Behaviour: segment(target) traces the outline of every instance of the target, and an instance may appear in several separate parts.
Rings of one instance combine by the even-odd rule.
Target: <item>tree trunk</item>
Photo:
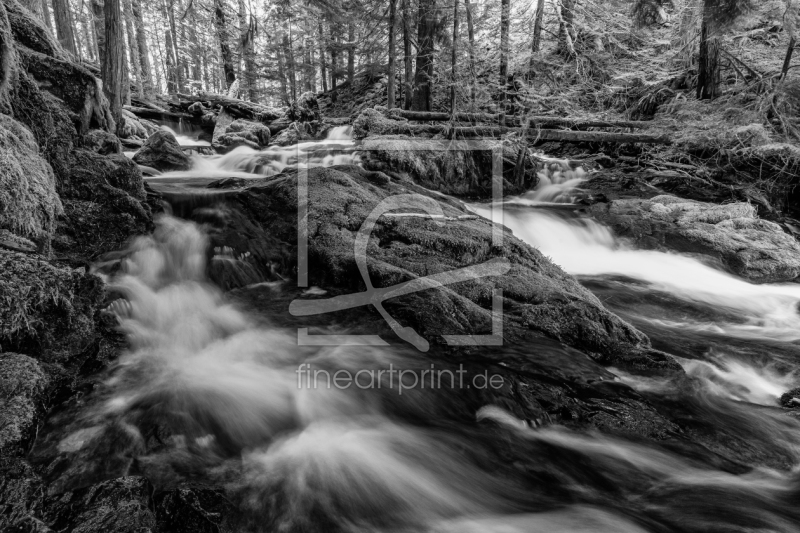
[[[355,37],[355,26],[351,19],[352,13],[348,25],[348,46],[347,51],[348,57],[347,68],[348,84],[352,95],[354,88],[355,58],[355,47],[354,43]]]
[[[392,109],[395,105],[395,91],[396,81],[395,77],[396,41],[396,34],[395,30],[396,22],[396,0],[389,0],[390,5],[389,18],[389,42],[388,75],[387,98],[387,108]]]
[[[289,26],[289,32],[283,32],[283,47],[285,60],[289,83],[291,101],[296,101],[297,97],[296,76],[296,67],[293,50],[291,34],[291,26]]]
[[[433,75],[433,64],[434,42],[436,23],[436,0],[419,0],[418,45],[418,50],[416,62],[415,85],[414,89],[413,108],[418,111],[430,111],[432,107],[432,91],[431,82]]]
[[[401,5],[403,21],[403,35],[404,57],[404,103],[403,108],[407,110],[411,109],[413,101],[413,89],[412,78],[413,74],[412,65],[411,46],[410,25],[408,4],[409,0],[401,0]]]
[[[41,0],[41,10],[42,16],[45,22],[46,26],[52,34],[54,32],[54,28],[47,0]]]
[[[505,113],[506,89],[508,82],[508,67],[509,45],[510,9],[510,0],[501,0],[500,44],[499,86],[500,88],[500,114]]]
[[[241,88],[242,94],[246,94],[249,100],[255,102],[257,98],[256,76],[255,69],[254,35],[255,29],[253,15],[248,13],[245,5],[244,0],[239,0],[240,38],[242,49],[241,54],[243,59],[244,67],[242,78],[245,86]]]
[[[285,59],[283,55],[283,47],[278,35],[277,25],[273,17],[273,25],[272,32],[270,39],[276,54],[281,93],[281,100],[284,105],[289,105],[290,103],[287,86],[286,76]]]
[[[123,83],[125,78],[124,42],[120,4],[120,0],[105,0],[106,4],[104,7],[106,48],[102,65],[102,76],[104,92],[109,102],[111,113],[118,128],[122,126]]]
[[[324,38],[323,24],[321,18],[318,22],[319,40],[320,65],[321,73],[323,93],[328,91],[327,72],[326,57],[325,53]]]
[[[200,55],[200,46],[197,35],[197,19],[194,6],[194,2],[192,0],[188,9],[189,21],[189,30],[188,35],[192,64],[191,77],[192,81],[190,85],[200,89],[204,78],[202,70],[202,63]]]
[[[128,51],[130,55],[131,70],[135,79],[135,86],[140,97],[143,97],[141,69],[141,63],[139,59],[139,53],[136,39],[136,35],[132,13],[131,0],[123,0],[123,4]]]
[[[338,84],[338,43],[333,35],[334,31],[334,25],[331,23],[331,48],[330,46],[331,54],[331,90],[333,91],[332,96],[332,103],[335,103],[338,97],[337,82]]]
[[[149,52],[143,19],[141,13],[140,0],[131,0],[131,11],[134,22],[138,52],[138,57],[140,62],[141,84],[142,92],[146,95],[150,95],[153,91],[152,76],[149,56]]]
[[[787,75],[789,70],[794,49],[796,45],[796,39],[793,37],[791,37],[789,43],[782,68],[781,79],[785,79]]]
[[[469,0],[465,0],[465,6],[468,30],[469,48],[470,86],[470,102],[471,108],[474,112],[476,97],[476,81],[475,58],[475,47],[474,32],[472,10],[472,6]]]
[[[719,68],[719,39],[711,11],[715,0],[705,0],[699,50],[697,99],[715,99],[719,94],[720,73]]]
[[[451,75],[450,102],[451,106],[450,111],[451,115],[454,115],[456,111],[456,65],[458,41],[459,25],[458,0],[454,0],[453,25],[452,47],[451,64]]]
[[[223,63],[223,68],[225,75],[226,88],[230,88],[236,79],[235,69],[233,55],[229,43],[225,17],[224,4],[224,0],[214,0],[214,18],[217,35],[220,45],[221,55]]]
[[[167,0],[161,0],[161,12],[163,19],[167,24],[164,32],[165,62],[165,71],[167,82],[167,94],[177,94],[180,90],[177,64],[175,54],[174,35],[172,28],[174,25],[174,17],[171,16],[171,8],[168,9]],[[169,0],[171,5],[173,0]]]
[[[574,42],[576,36],[574,28],[574,16],[575,0],[556,0],[556,11],[559,22],[559,49],[562,53],[566,53],[570,58],[575,56]]]
[[[31,12],[36,19],[43,20],[44,7],[42,0],[21,0],[21,4]]]
[[[54,13],[58,39],[62,47],[67,51],[76,55],[77,53],[73,28],[73,22],[69,6],[68,0],[53,0]]]
[[[95,38],[98,52],[98,61],[102,68],[104,61],[106,48],[105,25],[105,18],[104,5],[102,0],[92,0],[91,5]]]
[[[79,13],[81,30],[87,47],[87,57],[92,61],[97,61],[98,55],[96,44],[93,38],[93,34],[90,30],[87,20],[87,16],[83,13]]]
[[[304,90],[309,91],[316,92],[315,68],[314,67],[312,57],[312,48],[310,41],[310,37],[311,33],[308,22],[308,16],[306,12],[303,16],[303,62],[304,84]]]
[[[529,62],[529,79],[533,79],[535,75],[534,58],[535,54],[539,52],[541,48],[541,35],[543,16],[545,4],[545,0],[537,0],[537,8],[534,21],[533,33],[531,49],[531,56]]]

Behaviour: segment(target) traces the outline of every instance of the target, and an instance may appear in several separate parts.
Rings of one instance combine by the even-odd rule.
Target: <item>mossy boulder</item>
[[[94,129],[86,133],[83,137],[83,147],[101,155],[122,154],[122,146],[119,138],[115,135],[104,130]]]
[[[0,454],[14,454],[21,443],[35,434],[35,427],[44,405],[43,395],[49,383],[49,379],[36,360],[24,355],[13,353],[0,353],[0,421]]]
[[[103,285],[99,278],[81,271],[53,265],[38,256],[8,251],[0,249],[0,346],[3,351],[15,351],[49,361],[60,360],[82,350],[95,338],[95,315],[103,297]]]
[[[506,230],[500,248],[492,244],[493,224],[472,214],[458,202],[447,201],[412,184],[370,179],[374,173],[355,166],[310,169],[308,173],[309,207],[308,230],[309,284],[351,292],[363,291],[364,287],[354,256],[355,239],[367,215],[383,200],[398,194],[419,193],[434,201],[442,209],[444,218],[439,220],[417,216],[380,218],[371,234],[367,250],[367,264],[372,282],[377,287],[384,287],[493,260],[508,259],[510,269],[502,276],[474,279],[393,299],[385,304],[403,325],[412,327],[432,343],[444,344],[443,335],[487,334],[492,331],[492,288],[502,289],[505,313],[503,328],[509,342],[529,334],[546,336],[583,350],[598,360],[645,368],[678,369],[672,358],[651,350],[647,337],[605,309],[597,298],[535,249],[519,240]],[[240,188],[242,184],[230,184],[239,190],[226,199],[237,205],[247,219],[269,230],[270,239],[289,245],[288,260],[281,267],[284,272],[293,272],[293,243],[297,243],[297,170],[287,170],[277,177]],[[233,254],[249,252],[250,242],[242,242]]]
[[[160,130],[148,137],[141,149],[134,155],[133,160],[136,164],[154,168],[163,172],[172,171],[188,170],[191,166],[191,160],[183,151],[173,134],[164,130]]]
[[[67,182],[62,185],[62,203],[65,211],[60,218],[53,246],[58,256],[74,264],[84,264],[104,253],[120,249],[131,237],[148,232],[152,226],[152,211],[147,203],[142,175],[137,165],[121,154],[103,155],[87,150],[76,150],[71,154],[74,166]]]
[[[270,141],[270,131],[268,127],[263,124],[238,118],[227,127],[226,132],[227,136],[237,136],[250,142],[261,148],[266,147]],[[221,140],[220,144],[224,144]]]
[[[659,195],[648,200],[622,199],[593,205],[591,209],[593,215],[613,228],[618,235],[634,239],[641,247],[672,250],[680,252],[704,254],[718,259],[733,273],[756,283],[766,283],[790,281],[800,276],[800,244],[777,224],[757,217],[756,210],[752,204],[741,202],[720,205],[683,199],[668,195]]]
[[[20,236],[38,241],[47,247],[55,228],[56,216],[62,212],[62,206],[56,191],[55,177],[50,166],[39,154],[39,149],[33,135],[25,126],[8,116],[0,114],[0,229],[4,229]]]

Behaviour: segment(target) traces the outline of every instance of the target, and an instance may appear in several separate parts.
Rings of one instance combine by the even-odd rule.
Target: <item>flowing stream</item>
[[[382,388],[303,387],[301,365],[355,373],[366,368],[426,368],[428,362],[415,353],[392,347],[300,347],[293,333],[233,305],[205,277],[208,240],[200,226],[176,218],[162,217],[154,234],[132,243],[119,273],[108,273],[108,280],[124,298],[112,306],[132,345],[90,404],[56,441],[60,454],[87,454],[113,426],[139,455],[135,467],[163,487],[189,479],[230,487],[253,520],[244,529],[258,531],[417,531],[477,532],[800,531],[800,478],[794,473],[800,459],[800,423],[777,407],[777,397],[800,382],[799,284],[753,285],[689,256],[633,249],[598,223],[551,204],[568,202],[583,176],[554,161],[535,192],[505,201],[504,224],[590,288],[608,308],[650,335],[655,347],[675,355],[690,379],[681,386],[667,378],[637,376],[611,368],[613,381],[628,385],[657,407],[684,419],[695,442],[710,443],[712,434],[726,434],[762,466],[751,468],[720,458],[713,449],[703,457],[671,444],[660,445],[592,432],[578,432],[558,424],[533,427],[497,406],[482,405],[472,412],[473,422],[443,423],[438,402],[459,402],[426,390],[407,390],[382,378]],[[346,129],[333,129],[327,140],[258,151],[240,147],[223,156],[195,157],[194,169],[149,178],[151,186],[202,187],[214,179],[269,177],[291,164],[328,165],[354,162],[354,148]],[[488,217],[488,206],[474,205],[475,212]],[[509,450],[524,451],[519,460]]]

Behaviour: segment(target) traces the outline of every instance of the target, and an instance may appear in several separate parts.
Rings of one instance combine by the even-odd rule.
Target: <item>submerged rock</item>
[[[167,131],[161,130],[152,134],[146,141],[143,146],[133,157],[133,161],[141,165],[154,168],[161,171],[182,170],[188,170],[191,166],[190,158],[184,153],[173,134]]]
[[[645,248],[664,248],[687,253],[699,253],[717,258],[734,273],[756,283],[787,282],[800,276],[800,244],[790,235],[784,232],[778,224],[758,218],[754,205],[742,202],[718,205],[683,199],[667,195],[659,195],[648,200],[626,199],[592,205],[591,212],[596,218],[609,225],[621,236],[632,238]]]

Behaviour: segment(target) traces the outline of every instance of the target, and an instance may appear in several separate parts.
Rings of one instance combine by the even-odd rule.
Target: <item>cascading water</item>
[[[244,517],[243,531],[485,531],[508,532],[547,531],[798,531],[800,486],[795,473],[760,467],[745,473],[717,457],[705,462],[688,453],[677,453],[670,442],[648,445],[597,433],[581,433],[557,426],[536,428],[495,406],[478,407],[475,426],[450,424],[439,415],[462,397],[415,389],[401,394],[395,381],[366,389],[304,386],[303,364],[331,372],[388,367],[427,368],[427,360],[398,348],[352,347],[324,348],[298,346],[294,336],[233,305],[205,278],[208,242],[202,227],[164,215],[152,236],[140,238],[127,250],[118,270],[106,277],[123,299],[111,306],[131,346],[75,423],[68,425],[54,447],[65,457],[99,457],[97,470],[107,475],[110,466],[104,457],[138,457],[125,473],[142,473],[161,488],[188,481],[230,486]],[[540,207],[566,198],[583,176],[551,160],[539,190],[506,203],[505,225],[590,286],[610,308],[632,321],[677,357],[690,378],[684,382],[611,371],[655,404],[678,411],[688,420],[686,432],[701,423],[734,439],[744,434],[757,446],[797,464],[800,423],[772,408],[778,393],[797,384],[794,367],[774,363],[747,342],[767,338],[778,354],[796,337],[799,293],[792,285],[751,285],[686,256],[631,249],[596,222]],[[194,170],[149,179],[150,183],[268,176],[299,160],[320,166],[353,159],[348,130],[335,129],[326,141],[260,151],[240,148],[220,157],[196,158]],[[692,351],[674,340],[677,331],[694,331]],[[509,449],[530,462],[503,465]],[[669,313],[669,302],[684,302],[686,313]],[[273,291],[285,290],[279,281]]]

